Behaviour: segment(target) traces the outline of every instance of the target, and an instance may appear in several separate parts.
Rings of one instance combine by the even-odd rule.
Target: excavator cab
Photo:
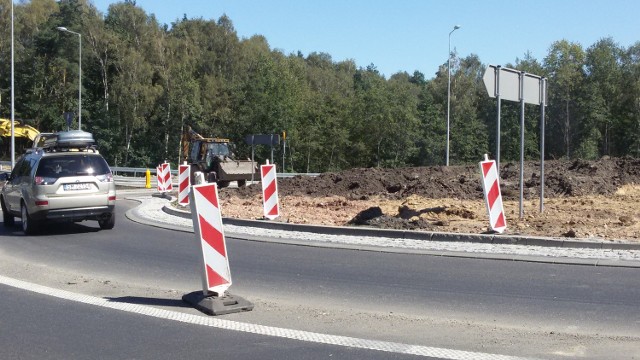
[[[206,150],[205,160],[208,169],[214,169],[214,162],[226,159],[227,158],[231,158],[231,154],[228,141],[226,142],[211,142],[205,143],[205,152]]]

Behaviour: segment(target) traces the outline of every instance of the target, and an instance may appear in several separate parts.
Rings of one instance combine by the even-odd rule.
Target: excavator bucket
[[[220,163],[220,170],[221,174],[219,174],[220,178],[228,181],[247,180],[251,180],[253,174],[253,179],[259,179],[260,176],[258,172],[258,164],[249,160],[228,160]]]

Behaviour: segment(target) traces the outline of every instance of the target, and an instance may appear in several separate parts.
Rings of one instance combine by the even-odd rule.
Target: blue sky
[[[602,38],[611,37],[620,45],[627,48],[640,40],[640,0],[513,0],[509,1],[481,0],[281,0],[254,1],[238,0],[136,0],[136,4],[150,14],[154,14],[160,23],[170,24],[185,14],[189,18],[217,19],[225,13],[230,17],[240,38],[247,38],[256,34],[264,35],[273,49],[278,49],[287,54],[299,51],[306,55],[312,52],[325,52],[330,54],[335,62],[352,58],[360,68],[372,64],[387,77],[399,71],[422,71],[428,79],[434,77],[439,65],[447,61],[449,33],[456,24],[462,27],[451,35],[451,49],[462,57],[476,53],[484,64],[505,65],[523,57],[528,50],[541,63],[553,41],[564,39],[579,43],[586,49]],[[106,14],[109,4],[119,1],[92,0],[99,10]]]

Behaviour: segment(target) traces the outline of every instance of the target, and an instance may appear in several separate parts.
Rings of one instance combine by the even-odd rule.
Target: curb
[[[397,230],[351,227],[340,227],[320,225],[296,224],[277,222],[266,220],[249,220],[223,217],[223,223],[232,225],[277,230],[305,232],[328,235],[342,235],[359,236],[382,237],[398,239],[453,242],[466,242],[492,244],[519,245],[547,247],[572,248],[584,248],[608,250],[640,250],[640,244],[622,240],[596,241],[586,239],[582,240],[568,240],[560,238],[546,237],[534,237],[515,235],[481,234],[450,233],[407,230]],[[164,205],[162,209],[167,214],[184,218],[192,218],[189,211],[177,209],[170,206]]]

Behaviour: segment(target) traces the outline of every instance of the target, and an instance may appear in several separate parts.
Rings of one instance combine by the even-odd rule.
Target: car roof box
[[[80,130],[70,130],[68,131],[62,131],[55,134],[57,136],[54,136],[45,140],[45,147],[68,148],[87,148],[95,145],[95,141],[93,137],[92,133],[87,132]]]

